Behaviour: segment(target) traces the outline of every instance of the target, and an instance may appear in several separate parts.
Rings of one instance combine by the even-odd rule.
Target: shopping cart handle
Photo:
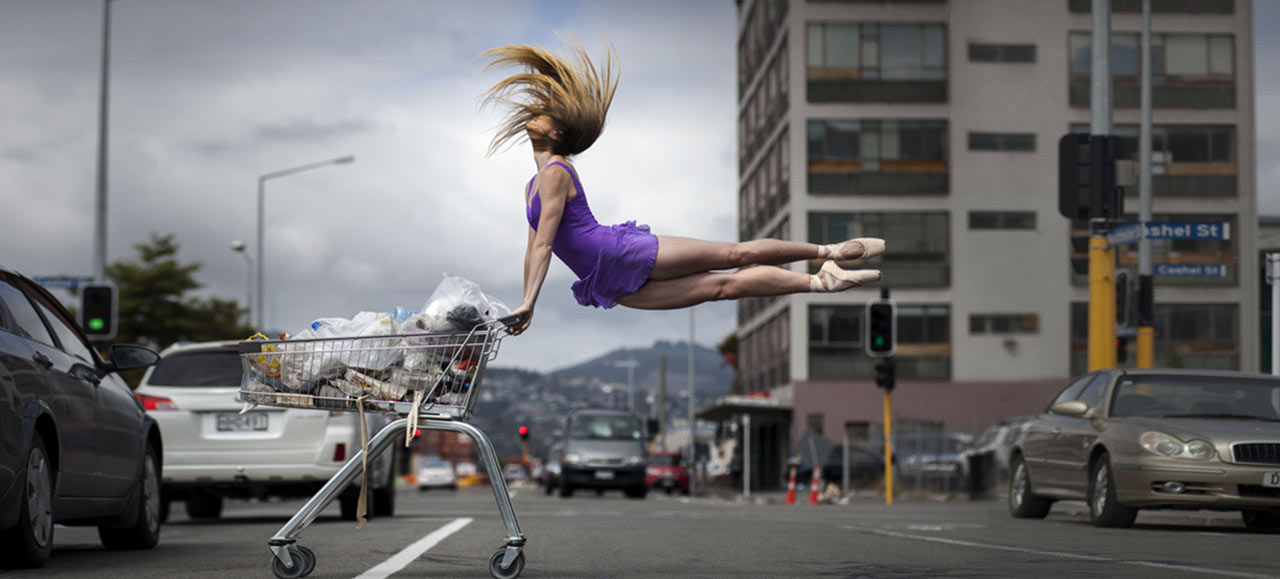
[[[502,323],[505,327],[509,328],[519,324],[524,320],[524,316],[520,314],[514,314],[500,318],[496,321]]]

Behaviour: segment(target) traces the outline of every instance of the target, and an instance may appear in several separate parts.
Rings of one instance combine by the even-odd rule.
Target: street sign
[[[47,289],[75,289],[83,285],[88,284],[93,282],[94,277],[66,276],[37,276],[32,278],[37,283]]]
[[[1226,277],[1226,266],[1221,264],[1195,265],[1184,265],[1158,264],[1153,266],[1153,274],[1157,276],[1205,277]]]
[[[1117,222],[1106,236],[1109,248],[1134,242],[1144,239],[1185,239],[1208,240],[1230,240],[1230,222],[1162,222],[1154,221],[1143,224],[1139,222]]]

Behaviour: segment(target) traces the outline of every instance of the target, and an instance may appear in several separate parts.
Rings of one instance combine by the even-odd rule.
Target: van
[[[559,496],[570,497],[576,489],[609,490],[622,490],[630,498],[643,499],[647,493],[645,474],[647,458],[643,422],[639,416],[619,410],[580,410],[572,413],[566,419],[561,440],[563,456],[558,483]]]

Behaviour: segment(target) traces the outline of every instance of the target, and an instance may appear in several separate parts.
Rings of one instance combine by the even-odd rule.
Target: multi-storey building
[[[1058,139],[1068,132],[1090,132],[1090,0],[738,0],[739,238],[775,238],[826,244],[864,235],[888,239],[888,251],[864,266],[883,270],[881,285],[846,292],[743,300],[739,306],[739,380],[748,393],[767,392],[794,411],[774,443],[785,445],[811,427],[837,442],[847,428],[858,438],[873,438],[881,425],[881,395],[862,342],[864,305],[887,286],[898,307],[897,390],[893,393],[895,416],[969,432],[1010,414],[1037,412],[1070,376],[1086,371],[1087,277],[1072,273],[1070,236],[1086,225],[1070,222],[1057,213]],[[1228,222],[1232,233],[1228,241],[1154,241],[1155,264],[1227,264],[1225,278],[1160,277],[1155,280],[1156,361],[1163,366],[1259,369],[1254,127],[1252,8],[1250,0],[1152,0],[1154,212],[1156,220]],[[1130,158],[1137,158],[1140,0],[1112,0],[1113,126]],[[1120,268],[1137,269],[1137,245],[1119,251]],[[1126,210],[1137,215],[1137,187],[1126,198]],[[815,273],[820,261],[795,265]]]

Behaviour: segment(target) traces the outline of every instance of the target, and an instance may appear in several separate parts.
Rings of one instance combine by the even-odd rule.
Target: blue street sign
[[[1209,277],[1226,277],[1226,266],[1220,264],[1198,265],[1184,265],[1158,264],[1153,266],[1153,274],[1157,276]]]
[[[1230,222],[1156,222],[1145,222],[1145,228],[1138,222],[1117,222],[1113,228],[1106,236],[1109,248],[1135,242],[1141,239],[1179,239],[1224,240],[1230,239]]]
[[[92,277],[64,276],[38,276],[31,278],[37,283],[48,289],[75,289],[82,285],[94,282]]]
[[[1136,222],[1128,222],[1123,224],[1119,224],[1106,234],[1107,244],[1108,248],[1135,242],[1143,238],[1144,231],[1140,223]]]

